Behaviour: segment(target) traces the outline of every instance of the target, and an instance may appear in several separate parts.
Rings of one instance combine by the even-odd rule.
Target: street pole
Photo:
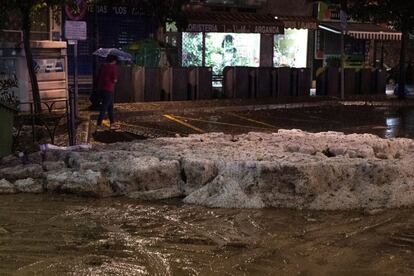
[[[344,42],[344,35],[345,31],[343,29],[341,32],[341,99],[344,100],[345,98],[345,71],[344,73],[345,67],[345,63]]]
[[[345,52],[344,54],[345,48],[345,35],[347,27],[347,22],[348,18],[347,11],[347,0],[341,0],[340,18],[341,24],[341,99],[344,100],[345,98]]]
[[[76,120],[78,117],[78,54],[78,40],[87,40],[87,25],[86,21],[76,21],[66,20],[65,23],[65,30],[64,28],[65,37],[68,41],[68,44],[73,46],[74,53],[73,66],[73,89],[70,90],[70,97],[69,101],[70,117],[69,115],[70,122],[69,124],[70,128],[69,132],[70,142],[71,146],[76,144]]]
[[[73,79],[74,77],[73,85],[73,89],[70,89],[69,94],[69,145],[71,146],[76,145],[76,129],[77,107],[78,79],[77,60],[77,41],[75,40],[69,40],[68,43],[74,47],[74,56],[73,67],[74,65],[73,74]]]
[[[68,123],[69,131],[69,145],[72,146],[76,145],[76,118],[74,110],[75,110],[75,102],[74,91],[75,90],[71,89],[69,91],[69,125]]]
[[[78,41],[76,40],[74,40],[74,64],[74,96],[75,106],[74,113],[76,118],[78,118],[78,105],[77,107],[78,99]]]
[[[206,65],[206,34],[204,31],[202,34],[202,67],[205,67]]]

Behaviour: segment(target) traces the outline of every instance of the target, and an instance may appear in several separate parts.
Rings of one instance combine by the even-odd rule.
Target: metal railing
[[[65,98],[54,99],[41,101],[42,112],[35,112],[34,102],[23,102],[19,103],[20,108],[29,106],[28,112],[19,112],[15,117],[15,126],[17,130],[16,134],[14,136],[13,148],[15,149],[20,145],[19,141],[21,137],[21,133],[24,126],[31,125],[32,142],[34,143],[38,142],[36,138],[37,137],[36,126],[40,126],[45,128],[52,144],[56,143],[55,142],[57,128],[61,125],[61,121],[66,118],[67,129],[70,129],[69,123],[70,121],[70,112],[69,99]]]

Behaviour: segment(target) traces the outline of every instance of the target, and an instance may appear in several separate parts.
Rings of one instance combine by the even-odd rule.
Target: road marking
[[[123,130],[124,131],[132,133],[137,135],[146,136],[153,138],[167,136],[168,134],[171,135],[175,135],[177,134],[182,135],[182,133],[174,132],[167,130],[155,128],[148,127],[135,124],[131,124],[124,122],[120,122],[120,125]]]
[[[179,119],[181,117],[177,116],[175,116],[168,114],[166,114],[162,116],[170,120],[180,124],[189,128],[200,133],[206,133],[203,130],[194,126]],[[185,119],[187,118],[182,118]]]
[[[276,127],[270,124],[269,124],[259,121],[246,117],[236,114],[232,112],[228,112],[227,114],[228,114],[235,117],[251,122],[265,126],[275,129],[277,129]]]
[[[190,118],[179,116],[175,116],[176,118],[188,120],[195,121],[212,124],[222,125],[235,127],[244,128],[258,129],[265,130],[274,130],[275,128],[276,127],[270,128],[250,126],[235,124],[219,122],[206,120]]]

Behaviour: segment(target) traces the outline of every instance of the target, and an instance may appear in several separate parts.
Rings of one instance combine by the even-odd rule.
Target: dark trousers
[[[107,112],[108,112],[108,116],[111,123],[111,124],[114,123],[113,107],[114,103],[114,93],[106,91],[101,91],[102,102],[100,110],[100,113],[97,121],[97,125],[101,125],[106,113]]]

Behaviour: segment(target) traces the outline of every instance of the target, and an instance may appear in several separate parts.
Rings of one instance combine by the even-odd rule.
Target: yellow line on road
[[[276,127],[270,124],[269,124],[259,121],[246,117],[230,112],[226,113],[228,114],[235,117],[251,122],[262,125],[268,127],[276,129]]]
[[[140,128],[142,131],[146,130],[148,131],[157,132],[173,134],[177,134],[177,133],[181,135],[182,133],[174,132],[167,130],[164,129],[151,127],[143,126],[136,124],[130,124],[125,122],[121,122],[119,123],[121,127],[136,129]]]
[[[206,120],[191,118],[184,117],[180,116],[174,116],[177,118],[188,120],[195,121],[212,124],[229,126],[236,127],[245,128],[256,129],[267,130],[271,130],[275,129],[274,127],[272,128],[258,127],[254,126],[250,126],[235,124],[219,122]]]
[[[165,114],[164,117],[170,120],[180,124],[187,127],[200,133],[205,133],[205,131],[181,120],[174,116],[169,114]]]

